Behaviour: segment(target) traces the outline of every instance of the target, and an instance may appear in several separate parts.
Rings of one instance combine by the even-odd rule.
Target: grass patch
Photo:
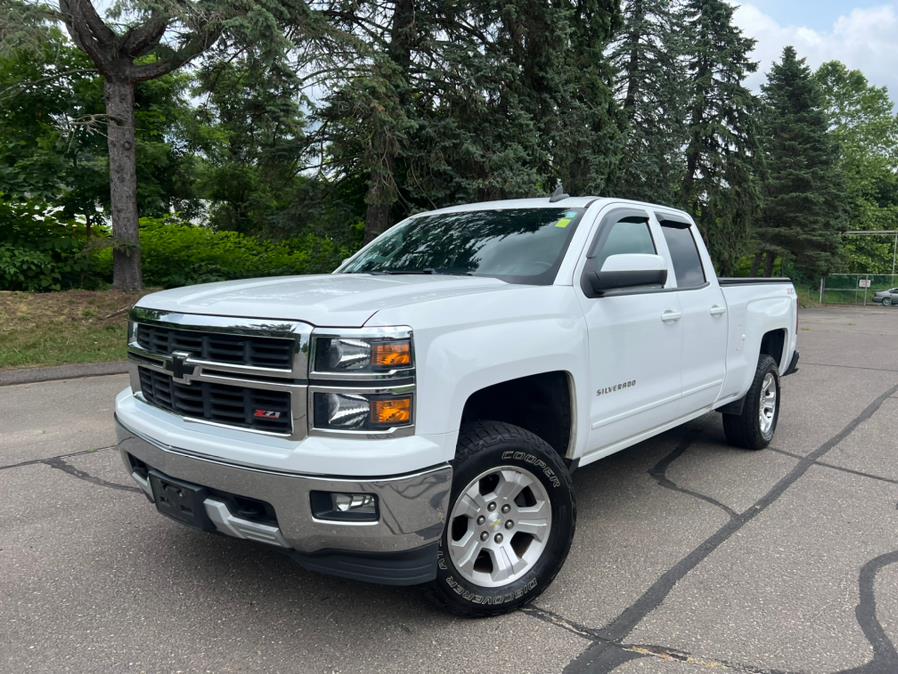
[[[802,308],[816,308],[822,306],[819,301],[819,291],[802,287],[796,287],[796,290],[799,302],[799,306]]]
[[[76,291],[50,293],[0,292],[0,368],[13,368],[124,360],[126,356],[127,324],[127,309],[145,293],[125,293],[117,291]]]

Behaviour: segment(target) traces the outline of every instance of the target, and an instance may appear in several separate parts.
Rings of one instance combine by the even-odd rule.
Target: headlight
[[[413,356],[411,338],[365,337],[337,337],[323,336],[315,338],[313,370],[316,373],[333,374],[349,373],[356,374],[382,374],[393,373],[397,374],[413,369]]]
[[[354,431],[383,431],[398,427],[409,426],[413,419],[413,394],[401,395],[361,394],[346,392],[314,392],[313,411],[314,427],[320,429]]]

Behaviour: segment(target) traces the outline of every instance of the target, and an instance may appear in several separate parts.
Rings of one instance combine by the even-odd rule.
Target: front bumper
[[[367,479],[309,476],[235,465],[200,456],[143,437],[127,428],[117,418],[118,445],[128,471],[152,501],[153,495],[148,482],[135,471],[131,457],[170,477],[221,492],[268,503],[275,510],[276,526],[235,517],[224,501],[211,496],[204,502],[206,511],[216,530],[227,535],[263,542],[290,552],[303,565],[318,571],[364,580],[397,584],[424,582],[434,577],[436,548],[446,516],[452,480],[452,468],[446,464],[408,475]],[[365,522],[321,520],[313,516],[309,493],[313,491],[376,494],[379,507],[379,519]]]

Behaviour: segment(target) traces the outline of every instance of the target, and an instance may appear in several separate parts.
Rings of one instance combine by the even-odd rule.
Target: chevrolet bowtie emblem
[[[164,362],[164,367],[171,372],[173,381],[186,384],[189,384],[192,376],[194,372],[195,366],[187,362],[190,357],[190,353],[182,351],[175,351]]]

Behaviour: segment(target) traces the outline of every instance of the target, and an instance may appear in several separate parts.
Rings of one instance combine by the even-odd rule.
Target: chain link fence
[[[889,303],[898,306],[898,274],[832,274],[821,280],[819,301],[823,304],[862,305],[882,304],[882,296],[877,298],[877,293],[892,291],[892,295]]]

